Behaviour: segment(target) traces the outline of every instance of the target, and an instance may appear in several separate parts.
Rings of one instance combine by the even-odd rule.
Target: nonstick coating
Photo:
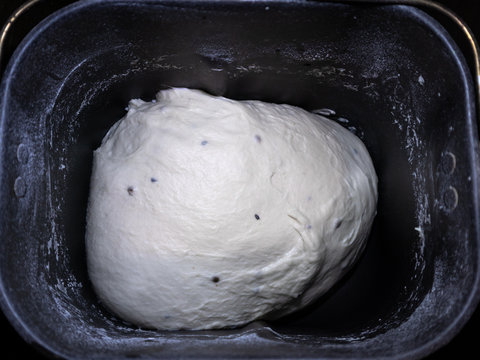
[[[403,6],[361,6],[299,1],[256,2],[81,1],[47,18],[28,35],[11,59],[1,84],[0,283],[2,308],[22,336],[54,355],[74,358],[181,357],[283,357],[362,358],[381,356],[413,359],[424,356],[448,341],[468,318],[479,300],[479,248],[478,145],[472,82],[459,49],[436,21],[417,9]],[[84,243],[85,216],[93,151],[111,125],[125,114],[125,108],[130,98],[152,99],[157,91],[171,86],[197,88],[234,99],[252,99],[297,105],[310,110],[335,109],[334,119],[358,135],[370,151],[379,179],[378,213],[364,255],[352,271],[314,306],[273,323],[256,322],[241,329],[201,332],[159,332],[135,328],[108,313],[97,300],[87,278]]]

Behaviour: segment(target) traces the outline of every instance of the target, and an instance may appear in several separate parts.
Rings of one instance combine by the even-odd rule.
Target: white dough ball
[[[272,320],[312,303],[342,277],[360,255],[376,212],[377,178],[367,150],[358,138],[335,122],[293,106],[272,104],[256,101],[237,101],[209,95],[197,90],[174,88],[158,92],[157,102],[131,101],[127,115],[113,126],[95,152],[87,217],[86,246],[89,275],[100,300],[121,318],[143,327],[162,329],[206,329],[239,326],[260,318]]]

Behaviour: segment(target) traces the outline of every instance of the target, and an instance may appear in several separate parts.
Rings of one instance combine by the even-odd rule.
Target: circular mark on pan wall
[[[457,207],[458,203],[458,193],[454,186],[449,186],[445,191],[443,195],[443,205],[445,210],[450,211],[454,210]]]
[[[453,153],[449,152],[445,152],[442,156],[441,161],[441,166],[442,172],[448,175],[450,175],[455,171],[456,165],[456,157]]]
[[[21,143],[17,148],[17,154],[16,152],[18,162],[22,164],[26,164],[28,162],[29,156],[29,152],[28,148],[25,144]]]
[[[15,181],[14,186],[14,192],[17,197],[23,197],[26,193],[26,184],[22,177],[18,177]]]

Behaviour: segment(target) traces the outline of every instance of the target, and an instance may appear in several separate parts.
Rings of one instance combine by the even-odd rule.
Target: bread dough
[[[131,100],[127,115],[113,126],[95,152],[87,217],[86,246],[89,275],[100,300],[121,318],[143,327],[162,329],[206,329],[238,326],[260,318],[271,319],[290,313],[311,303],[330,288],[351,266],[361,253],[376,211],[377,177],[367,150],[358,138],[335,122],[293,106],[264,103],[259,101],[236,101],[195,90],[175,88],[158,92],[156,101]]]

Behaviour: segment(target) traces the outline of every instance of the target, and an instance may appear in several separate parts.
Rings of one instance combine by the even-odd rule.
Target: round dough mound
[[[256,101],[237,101],[209,95],[197,90],[175,88],[158,92],[156,101],[131,100],[127,115],[112,127],[95,153],[87,218],[86,246],[89,275],[100,300],[121,318],[143,327],[162,329],[206,329],[238,326],[260,318],[274,319],[308,305],[329,289],[351,266],[361,253],[376,211],[377,177],[367,150],[358,138],[335,122],[293,106],[272,104]]]

